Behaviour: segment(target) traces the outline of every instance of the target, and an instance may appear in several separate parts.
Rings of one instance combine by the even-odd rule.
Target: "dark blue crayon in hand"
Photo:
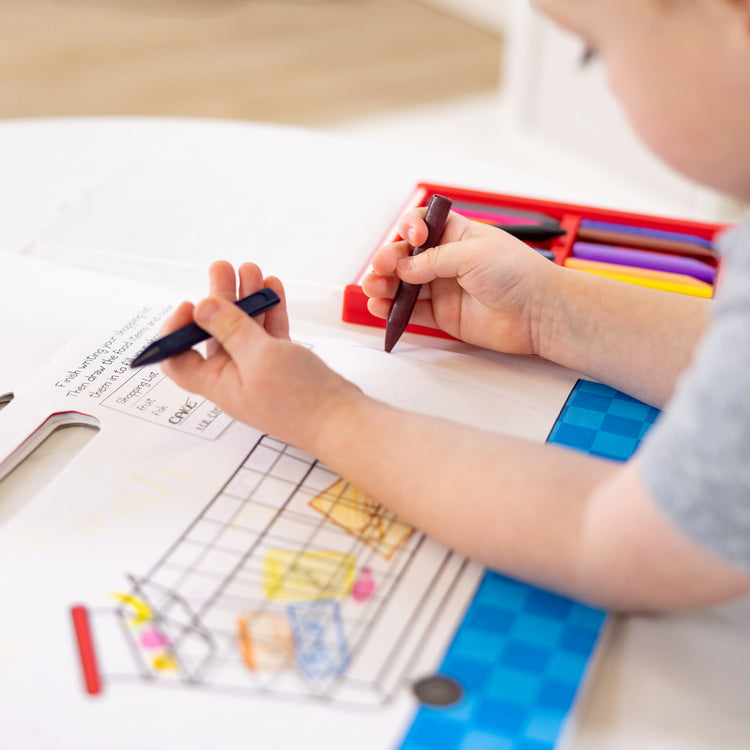
[[[131,368],[154,364],[168,358],[182,353],[210,337],[209,333],[195,323],[191,323],[148,345],[131,363]],[[280,298],[271,288],[264,288],[234,303],[250,316],[255,316],[260,314],[280,303]]]

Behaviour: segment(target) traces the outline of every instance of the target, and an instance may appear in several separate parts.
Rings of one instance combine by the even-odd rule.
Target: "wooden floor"
[[[388,110],[492,90],[498,86],[501,40],[496,34],[469,25],[412,0],[105,0],[3,0],[0,12],[0,117],[106,114],[143,114],[240,118],[316,126]]]

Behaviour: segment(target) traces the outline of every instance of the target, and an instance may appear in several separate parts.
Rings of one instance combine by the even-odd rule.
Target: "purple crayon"
[[[586,242],[575,242],[572,251],[573,256],[578,258],[628,266],[685,274],[706,282],[713,283],[716,273],[716,268],[695,258],[691,258],[651,251],[641,250],[618,246]]]

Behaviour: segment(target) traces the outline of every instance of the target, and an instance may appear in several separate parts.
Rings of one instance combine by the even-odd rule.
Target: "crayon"
[[[529,242],[543,242],[551,240],[564,235],[568,232],[562,227],[554,227],[546,225],[510,225],[494,224],[495,227],[502,230],[518,239]]]
[[[555,257],[552,251],[544,248],[536,247],[532,247],[535,251],[544,257],[550,260],[554,261]]]
[[[131,368],[154,364],[170,357],[175,356],[188,350],[197,344],[209,338],[210,334],[193,322],[151,343],[131,362]],[[235,305],[252,317],[260,314],[280,303],[280,297],[271,289],[267,287],[237,301]]]
[[[472,220],[492,226],[505,232],[518,239],[529,242],[543,242],[551,240],[564,235],[568,232],[562,227],[554,227],[547,225],[538,224],[526,225],[509,225],[473,219]]]
[[[532,221],[543,223],[559,224],[558,220],[543,213],[488,203],[473,202],[456,200],[453,204],[453,210],[459,213],[470,212],[476,212],[485,213],[493,215],[502,215],[522,217],[528,224]]]
[[[697,244],[709,249],[713,249],[713,245],[712,241],[696,235],[687,233],[656,229],[647,227],[627,225],[611,222],[588,219],[582,219],[580,223],[580,227],[590,229],[615,232],[676,241]]]
[[[472,220],[491,225],[504,231],[521,240],[532,242],[542,242],[554,239],[566,234],[566,230],[558,223],[551,219],[543,221],[517,214],[504,215],[499,213],[495,215],[476,211],[469,211],[461,209],[456,212]]]
[[[718,271],[715,267],[697,259],[626,247],[583,242],[575,242],[572,248],[573,256],[583,259],[670,272],[688,275],[712,284]]]
[[[617,280],[651,288],[706,298],[711,298],[713,293],[713,286],[689,276],[647,269],[642,269],[569,257],[562,263],[565,267],[603,276]]]
[[[596,243],[634,247],[699,259],[717,265],[718,261],[718,256],[713,250],[694,243],[653,237],[631,233],[625,233],[579,227],[577,234],[577,239]]]
[[[551,222],[543,221],[534,217],[529,217],[518,214],[506,213],[503,211],[493,212],[463,209],[453,209],[458,213],[469,218],[494,224],[521,225],[549,225],[559,226],[558,222]]]
[[[404,281],[400,281],[386,324],[385,343],[385,351],[390,352],[393,348],[407,327],[417,300],[421,284],[410,284]],[[413,248],[411,255],[416,255],[438,244],[442,235],[452,204],[451,200],[435,193],[430,199],[424,219],[428,229],[428,235],[425,243],[418,247]]]

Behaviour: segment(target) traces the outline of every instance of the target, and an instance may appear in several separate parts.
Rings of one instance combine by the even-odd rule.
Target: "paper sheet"
[[[13,747],[245,747],[250,743],[263,747],[390,748],[398,743],[416,707],[409,681],[434,670],[481,574],[481,569],[409,528],[310,456],[230,419],[211,405],[174,387],[152,367],[130,372],[125,364],[155,332],[169,305],[159,289],[133,297],[131,310],[111,309],[78,335],[14,391],[17,397],[0,415],[0,455],[6,456],[52,412],[75,410],[97,420],[102,429],[64,470],[0,530],[0,596],[5,614],[0,625],[1,703],[0,732]],[[381,331],[342,330],[294,320],[293,335],[373,396],[401,407],[544,441],[576,377],[540,361],[488,354],[454,342],[404,340],[397,354],[383,354]],[[104,690],[96,699],[85,695],[69,610],[81,603],[89,614]]]

